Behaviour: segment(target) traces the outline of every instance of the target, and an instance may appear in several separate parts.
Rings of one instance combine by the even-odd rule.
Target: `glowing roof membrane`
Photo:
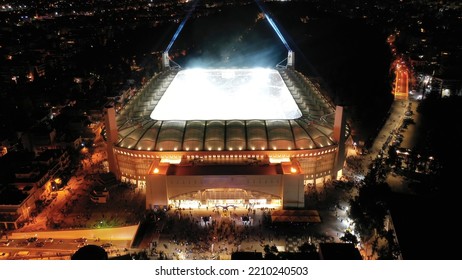
[[[277,70],[260,68],[256,69],[188,69],[179,71],[149,117],[155,120],[247,120],[296,119],[302,115],[297,105]]]

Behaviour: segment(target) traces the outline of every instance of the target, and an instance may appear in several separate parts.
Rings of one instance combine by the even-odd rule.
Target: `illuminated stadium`
[[[118,179],[134,184],[146,192],[146,208],[173,206],[177,207],[238,206],[297,208],[304,208],[304,194],[309,184],[321,184],[325,180],[340,176],[345,156],[344,141],[348,134],[341,107],[334,107],[308,78],[293,68],[294,53],[289,49],[286,65],[273,68],[241,69],[183,69],[171,66],[167,50],[163,56],[164,70],[153,76],[121,110],[108,106],[105,116],[105,132],[107,141],[109,167]]]

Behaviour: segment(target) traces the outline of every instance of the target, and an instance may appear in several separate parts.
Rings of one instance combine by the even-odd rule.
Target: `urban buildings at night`
[[[411,240],[419,232],[406,226],[403,220],[428,223],[420,213],[429,205],[435,205],[438,221],[454,212],[456,166],[452,164],[461,152],[447,147],[460,140],[461,129],[455,124],[462,88],[461,4],[457,1],[344,1],[340,0],[260,1],[268,10],[286,41],[282,43],[253,1],[165,1],[145,0],[41,1],[2,0],[0,6],[0,227],[4,258],[47,258],[46,249],[61,250],[67,259],[80,245],[113,243],[113,258],[125,248],[136,254],[152,247],[152,240],[157,240],[156,253],[149,258],[183,258],[229,256],[229,252],[210,252],[210,244],[203,245],[210,254],[178,254],[160,245],[174,232],[184,230],[175,220],[179,209],[195,209],[193,216],[205,225],[209,222],[202,219],[215,207],[221,214],[214,217],[228,228],[227,217],[245,225],[241,217],[250,210],[261,209],[250,216],[257,225],[261,222],[264,234],[286,235],[277,242],[281,256],[313,239],[318,254],[321,243],[357,242],[347,233],[354,232],[363,258],[446,258],[446,244],[425,252]],[[53,235],[66,229],[81,230],[113,229],[153,220],[153,215],[160,220],[135,236],[131,227],[124,240],[110,240],[112,235],[89,233],[84,242],[76,237]],[[316,222],[297,225],[297,231],[288,233],[269,222],[280,218],[278,210],[298,210],[302,218],[311,210]],[[364,185],[390,185],[392,196],[361,199],[361,195],[369,194]],[[360,216],[359,212],[373,212],[376,208],[355,212],[352,207],[373,199],[387,214]],[[379,226],[394,233],[393,238],[385,232],[365,241],[365,235],[371,228],[359,226],[361,222],[376,226],[374,218]],[[168,53],[171,64],[165,64],[165,48],[184,19],[191,16]],[[234,241],[227,250],[249,251],[253,243]],[[437,222],[428,234],[441,241],[443,222]],[[208,236],[191,222],[193,231],[204,240]],[[292,48],[296,63],[289,59],[285,44]],[[39,247],[27,241],[34,234],[38,234]],[[238,216],[222,213],[230,205]],[[383,250],[370,247],[373,240],[382,245]],[[398,239],[400,248],[388,246]],[[169,209],[163,217],[158,210]],[[16,253],[29,251],[28,257]]]

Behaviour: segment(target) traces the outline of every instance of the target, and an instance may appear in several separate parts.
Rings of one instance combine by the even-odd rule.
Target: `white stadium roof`
[[[321,148],[335,145],[333,138],[334,108],[311,82],[308,78],[290,68],[285,69],[231,69],[187,70],[169,69],[154,76],[119,112],[116,117],[118,132],[117,146],[133,150],[156,151],[166,151],[283,150],[305,150]],[[195,78],[193,82],[186,80],[191,72]],[[199,99],[214,99],[214,104]]]

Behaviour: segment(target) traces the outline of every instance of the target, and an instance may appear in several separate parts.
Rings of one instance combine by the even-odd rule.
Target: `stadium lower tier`
[[[166,207],[188,208],[209,207],[281,207],[287,209],[305,207],[304,195],[310,186],[320,185],[328,179],[337,178],[338,174],[334,174],[337,151],[336,147],[309,151],[280,151],[232,152],[211,153],[203,152],[185,154],[181,152],[153,152],[125,150],[120,148],[114,148],[115,164],[118,175],[121,181],[127,182],[145,191],[146,195],[146,209],[152,209]]]

